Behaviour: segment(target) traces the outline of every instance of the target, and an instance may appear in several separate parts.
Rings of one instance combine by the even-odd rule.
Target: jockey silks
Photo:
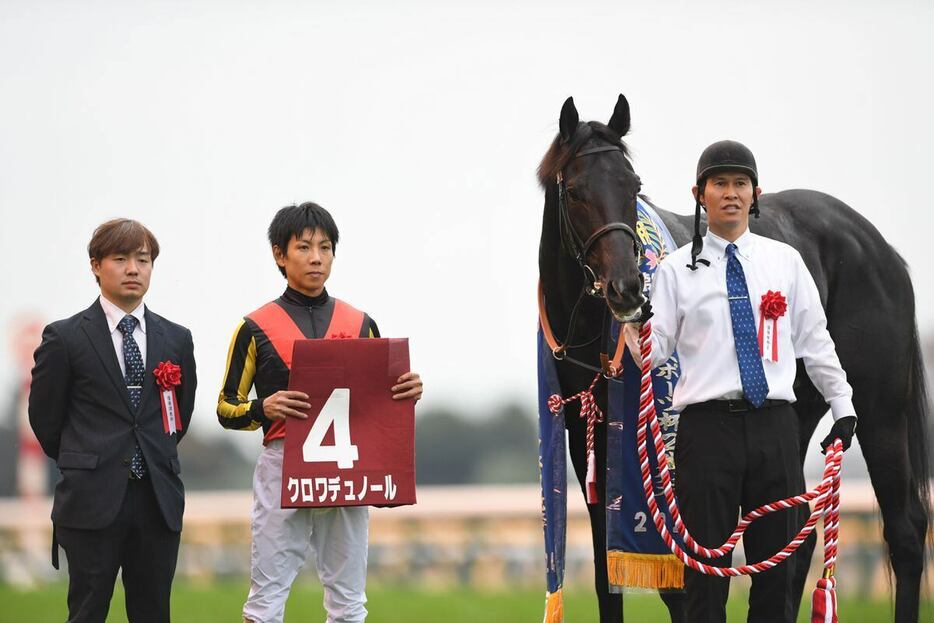
[[[281,420],[275,421],[266,418],[262,410],[262,403],[265,398],[288,387],[293,342],[297,339],[326,339],[379,337],[378,328],[369,316],[338,299],[329,296],[326,291],[316,297],[309,297],[289,287],[282,296],[244,317],[234,334],[230,347],[224,383],[219,399],[217,410],[219,422],[226,428],[253,430],[262,426],[264,433],[264,443],[284,437],[284,425]],[[256,387],[256,399],[249,400],[250,386]]]

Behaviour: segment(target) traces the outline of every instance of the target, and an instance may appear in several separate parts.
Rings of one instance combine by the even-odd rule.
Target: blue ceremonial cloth
[[[640,371],[628,354],[624,358],[622,382],[600,382],[594,392],[607,392],[607,491],[599,494],[606,505],[608,570],[611,590],[619,591],[628,587],[653,588],[680,588],[683,584],[683,566],[670,552],[655,529],[645,499],[636,446],[636,423],[638,418]],[[538,335],[538,361],[540,456],[548,595],[560,597],[564,576],[567,514],[567,480],[565,419],[563,408],[556,416],[549,410],[547,400],[553,394],[562,394],[558,381],[554,359],[540,329]],[[643,257],[640,267],[645,278],[645,295],[649,294],[658,262],[676,248],[674,241],[653,208],[640,198],[637,204],[636,233],[643,248]],[[669,455],[673,456],[678,419],[670,401],[680,373],[677,353],[652,372],[656,407]],[[562,609],[549,599],[545,621],[563,621]],[[614,352],[620,324],[613,321],[606,353]],[[655,469],[654,448],[650,441],[649,451],[651,464]],[[568,396],[586,388],[567,388]]]
[[[547,589],[549,594],[557,594],[562,586],[564,577],[567,515],[567,477],[565,417],[563,408],[555,415],[549,409],[547,403],[549,397],[560,391],[553,355],[539,327],[538,336],[538,379],[539,431],[540,449],[539,463],[541,472],[542,498],[547,574]]]
[[[627,353],[623,363],[622,384],[608,383],[607,480],[607,542],[609,582],[612,591],[628,588],[679,588],[682,584],[683,570],[656,530],[646,503],[636,441],[640,396],[641,370]],[[677,248],[670,234],[653,208],[640,199],[637,204],[637,235],[643,248],[643,257],[640,267],[645,280],[644,295],[649,297],[659,261]],[[656,410],[669,457],[669,466],[673,467],[674,444],[677,430],[678,414],[672,409],[672,396],[680,374],[678,356],[675,352],[667,361],[653,370],[652,379]],[[648,437],[648,455],[652,473],[658,474],[654,443]],[[614,352],[620,325],[615,321],[611,324],[609,352]],[[663,498],[658,505],[665,510]]]

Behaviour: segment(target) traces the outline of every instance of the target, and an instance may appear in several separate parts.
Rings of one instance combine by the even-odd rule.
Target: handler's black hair
[[[311,202],[306,202],[299,205],[294,205],[283,207],[277,212],[268,229],[268,238],[271,246],[278,246],[284,255],[288,248],[288,244],[293,237],[300,238],[306,229],[322,229],[330,240],[335,254],[340,232],[330,213],[318,204]],[[285,268],[277,266],[282,275],[286,277]]]

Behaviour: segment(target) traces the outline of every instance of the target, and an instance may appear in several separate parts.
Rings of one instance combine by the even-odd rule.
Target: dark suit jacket
[[[98,299],[86,310],[70,318],[54,322],[45,328],[41,345],[36,349],[28,409],[30,423],[46,454],[57,461],[62,477],[55,490],[52,516],[53,524],[76,529],[98,529],[108,526],[114,519],[121,505],[128,483],[130,461],[137,441],[145,457],[152,485],[167,526],[174,531],[181,531],[185,499],[176,445],[189,427],[197,382],[191,331],[154,314],[146,307],[146,369],[139,411],[133,411],[104,313]],[[153,370],[161,361],[170,361],[181,366],[182,383],[175,388],[183,427],[180,433],[169,435],[164,430],[159,393]]]

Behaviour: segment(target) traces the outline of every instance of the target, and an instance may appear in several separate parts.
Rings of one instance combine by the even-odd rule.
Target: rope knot
[[[549,409],[553,414],[557,415],[565,403],[564,402],[559,394],[554,394],[549,397],[547,401],[547,405]]]

